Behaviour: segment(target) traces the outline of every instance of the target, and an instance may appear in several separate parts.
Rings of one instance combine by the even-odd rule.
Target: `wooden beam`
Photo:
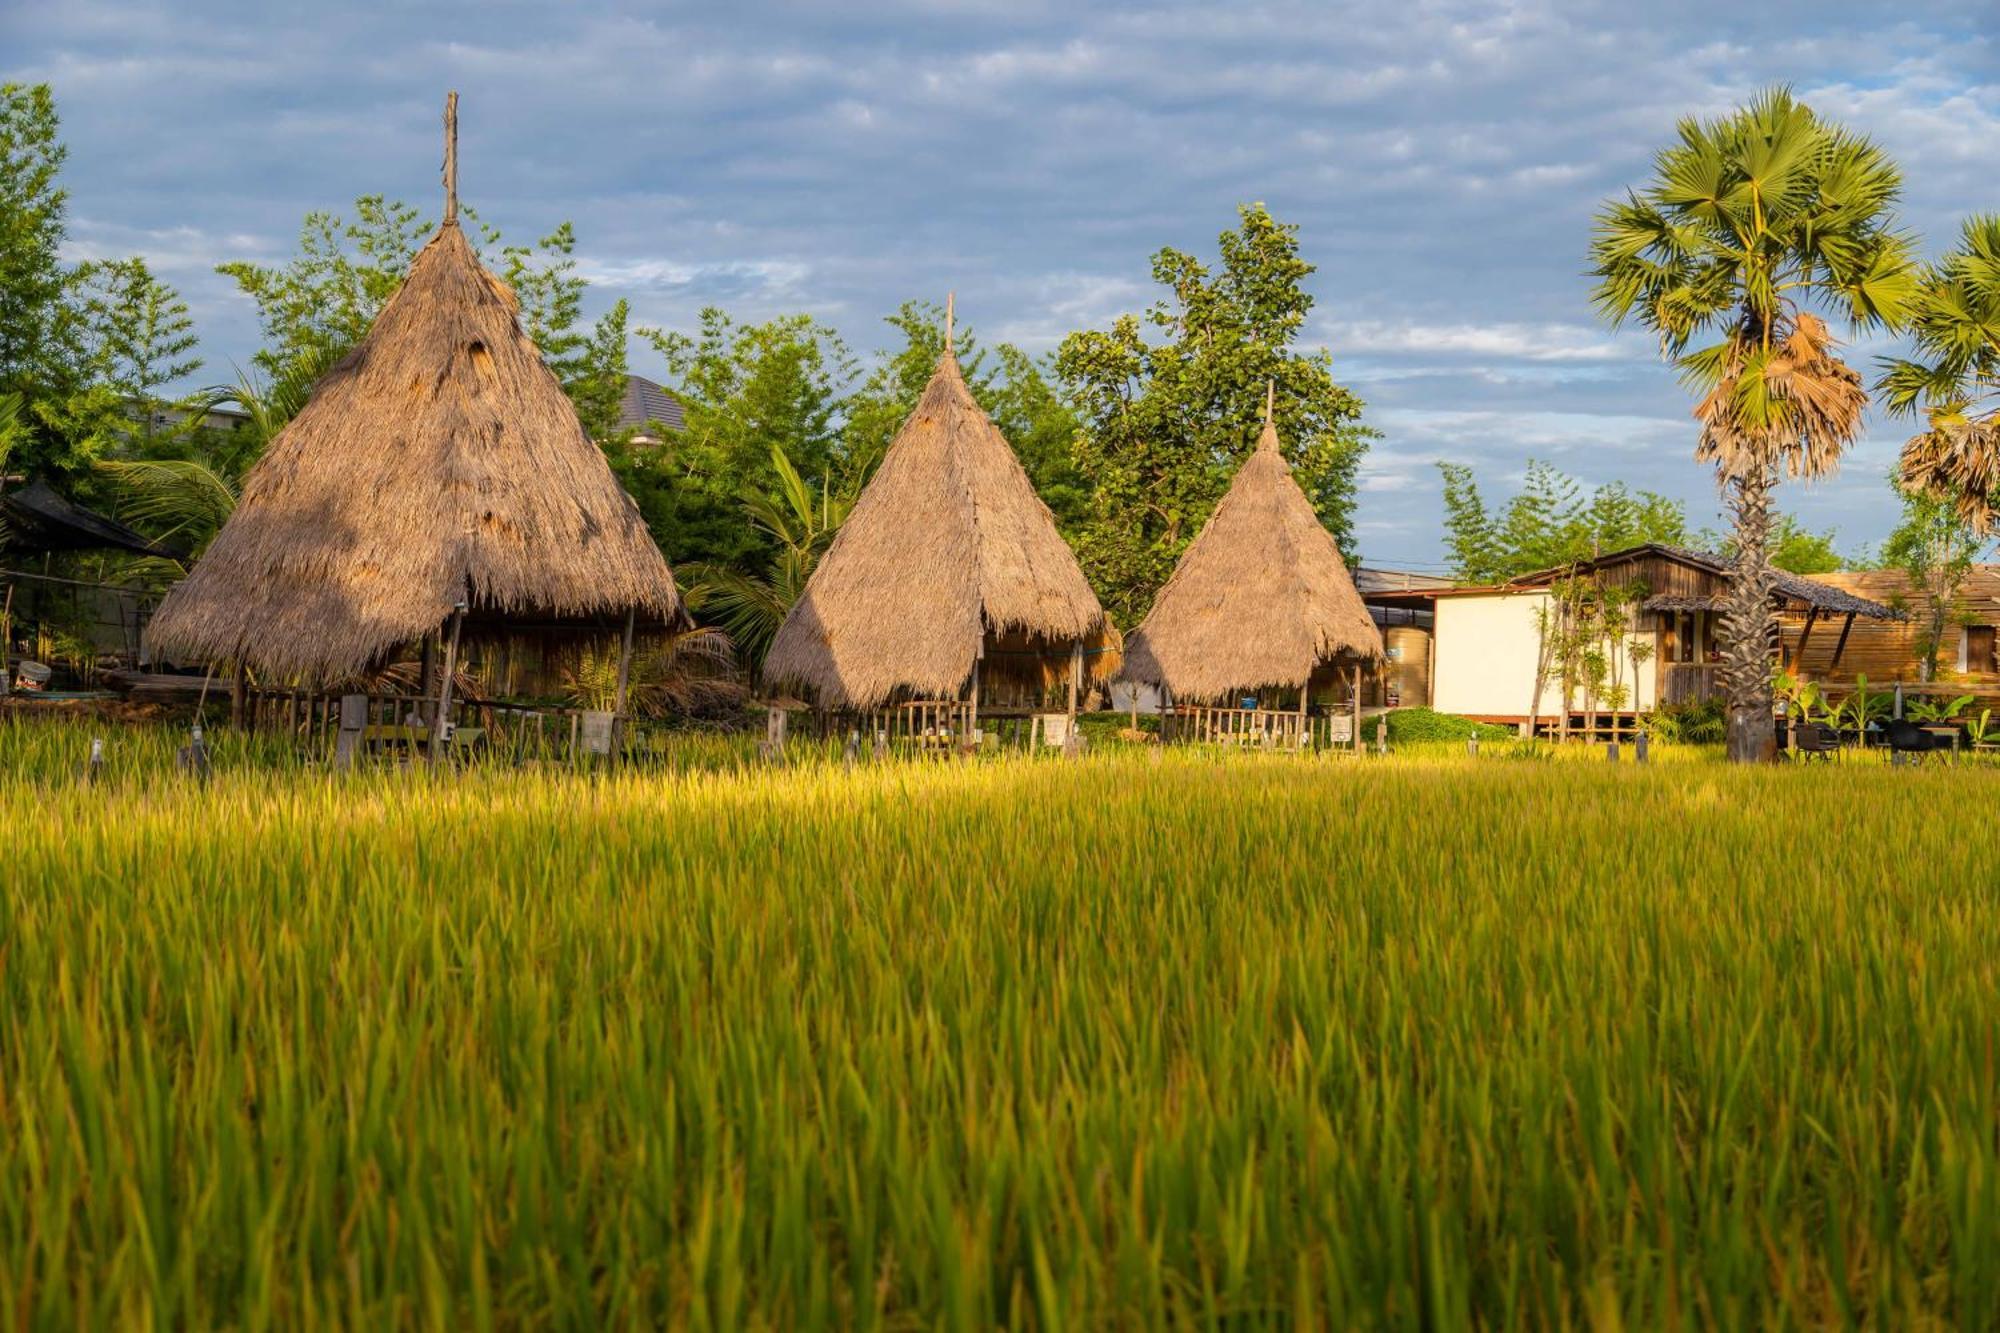
[[[1848,612],[1845,618],[1829,666],[1829,673],[1837,669],[1841,662],[1851,629],[1856,617],[1856,612]]]
[[[1792,653],[1790,665],[1794,671],[1801,669],[1804,661],[1805,652],[1810,635],[1814,627],[1818,613],[1818,606],[1809,606],[1799,639]]]

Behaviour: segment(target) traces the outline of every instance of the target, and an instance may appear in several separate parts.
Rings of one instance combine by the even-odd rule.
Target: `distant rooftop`
[[[1354,570],[1354,580],[1358,591],[1364,596],[1444,589],[1457,586],[1451,578],[1405,571],[1363,567]]]
[[[640,438],[651,438],[646,429],[649,423],[657,422],[667,430],[679,432],[685,429],[685,417],[682,405],[658,383],[636,375],[627,375],[616,428],[620,431],[631,429],[641,432]]]

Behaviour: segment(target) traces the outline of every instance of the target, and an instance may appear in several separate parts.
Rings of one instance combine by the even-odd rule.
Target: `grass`
[[[1256,1323],[1342,1327],[1984,1327],[2000,1321],[2000,1083],[1995,1051],[2000,915],[1976,819],[2000,794],[2000,771],[1860,765],[1740,772],[1697,757],[1651,766],[1469,759],[1461,746],[1368,760],[1130,750],[1084,760],[752,768],[712,745],[686,766],[636,773],[321,774],[218,734],[216,778],[199,788],[172,774],[172,735],[119,734],[100,785],[84,785],[75,728],[0,726],[0,1322],[14,1327],[860,1327]]]

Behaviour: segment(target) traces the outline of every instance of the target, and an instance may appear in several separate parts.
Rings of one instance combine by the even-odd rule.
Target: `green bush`
[[[1679,744],[1720,744],[1727,738],[1726,706],[1720,698],[1658,708],[1647,715],[1645,725],[1648,735],[1660,743]]]
[[[1381,719],[1387,717],[1389,739],[1392,744],[1414,742],[1462,740],[1475,735],[1485,739],[1512,739],[1517,735],[1513,728],[1475,721],[1458,715],[1439,713],[1425,706],[1395,710],[1363,721],[1363,738],[1369,741],[1376,740]]]

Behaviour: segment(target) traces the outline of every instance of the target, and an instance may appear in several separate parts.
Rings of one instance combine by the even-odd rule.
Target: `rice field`
[[[1990,1327],[2000,1322],[2000,899],[1979,814],[2000,799],[2000,769],[1845,766],[1738,772],[1698,755],[1642,767],[1439,751],[1359,760],[1132,750],[1083,759],[750,767],[724,742],[693,742],[686,764],[636,773],[323,774],[222,735],[206,787],[175,775],[170,732],[118,734],[99,782],[84,782],[76,727],[0,725],[0,1326],[373,1328],[1318,1326],[1343,1328]]]

